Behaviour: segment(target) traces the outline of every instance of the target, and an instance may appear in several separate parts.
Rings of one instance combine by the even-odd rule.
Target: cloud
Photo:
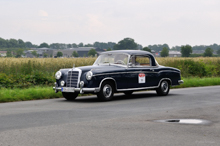
[[[38,12],[39,16],[44,17],[48,17],[48,13],[47,12],[43,10],[39,10],[39,14]]]
[[[108,1],[104,0],[94,0],[96,1],[92,1],[92,3],[106,3]]]
[[[117,42],[126,37],[131,37],[137,42],[145,46],[151,44],[167,43],[172,46],[177,44],[181,45],[186,43],[194,45],[204,43],[209,44],[215,42],[219,42],[218,38],[220,37],[220,8],[219,10],[220,0],[165,0],[109,0],[84,0],[80,1],[72,0],[43,0],[33,1],[23,0],[21,1],[9,0],[0,5],[0,26],[1,37],[6,38],[19,38],[29,40],[34,43],[49,42],[47,43],[58,42],[85,42],[83,43],[98,41],[112,41]]]
[[[87,14],[88,20],[88,28],[90,32],[94,33],[98,31],[104,27],[104,25],[100,19],[97,15],[89,14]]]

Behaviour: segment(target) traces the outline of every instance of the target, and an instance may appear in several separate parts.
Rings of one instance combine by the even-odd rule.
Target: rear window
[[[131,62],[132,66],[141,67],[146,67],[151,66],[151,62],[150,57],[146,56],[132,56],[130,60],[130,64]]]

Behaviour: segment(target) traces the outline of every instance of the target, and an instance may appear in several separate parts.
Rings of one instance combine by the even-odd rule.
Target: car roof
[[[156,66],[157,64],[155,60],[154,55],[147,51],[135,50],[116,50],[112,51],[109,51],[101,53],[101,54],[105,54],[118,53],[122,54],[125,53],[131,55],[147,55],[151,58],[152,66]]]
[[[102,52],[101,54],[117,53],[125,53],[131,55],[153,55],[151,53],[147,51],[135,50],[116,50],[112,51]]]

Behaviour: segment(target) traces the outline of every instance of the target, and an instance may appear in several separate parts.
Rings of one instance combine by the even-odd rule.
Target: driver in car
[[[120,54],[116,56],[114,60],[115,64],[120,64],[127,65],[127,63],[128,57],[126,55]]]

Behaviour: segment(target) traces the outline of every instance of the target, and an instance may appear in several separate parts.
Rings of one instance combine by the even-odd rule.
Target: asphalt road
[[[171,146],[172,145],[196,145],[200,146],[215,145],[220,145],[220,86],[207,87],[180,89],[172,89],[167,97],[161,97],[156,95],[155,91],[137,92],[130,96],[126,96],[122,94],[116,94],[114,100],[109,102],[99,102],[95,96],[80,97],[71,102],[67,101],[62,98],[56,99],[8,103],[0,103],[0,146],[30,146],[34,145],[41,146],[58,146],[65,145],[77,146],[81,145],[98,146],[106,145],[109,146],[130,146],[163,145]],[[173,123],[157,122],[164,119],[199,119],[208,120],[210,123],[200,124],[191,124]]]

